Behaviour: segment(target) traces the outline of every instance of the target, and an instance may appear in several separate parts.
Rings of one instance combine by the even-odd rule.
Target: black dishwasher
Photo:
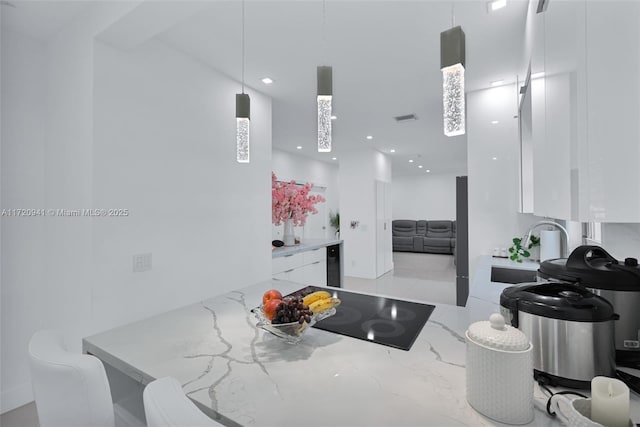
[[[327,246],[327,255],[326,259],[327,271],[327,285],[334,287],[341,287],[340,255],[340,245],[335,245]]]

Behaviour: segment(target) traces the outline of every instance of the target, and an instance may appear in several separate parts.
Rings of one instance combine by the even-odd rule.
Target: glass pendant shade
[[[464,87],[465,39],[465,35],[460,26],[456,26],[441,33],[441,70],[443,74],[443,110],[444,132],[445,136],[453,136],[465,134],[465,91]]]
[[[236,132],[237,158],[237,162],[242,163],[249,163],[250,159],[250,103],[249,94],[236,94],[236,123],[237,121]]]
[[[332,146],[332,122],[331,118],[332,114],[332,67],[328,66],[317,66],[317,96],[318,130],[318,152],[331,152]]]
[[[443,102],[444,134],[447,136],[453,136],[465,134],[465,103],[464,80],[464,67],[460,64],[456,64],[442,69],[443,77]]]

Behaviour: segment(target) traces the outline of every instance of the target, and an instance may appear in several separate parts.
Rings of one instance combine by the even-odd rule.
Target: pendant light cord
[[[245,70],[245,2],[246,1],[242,0],[242,92],[244,95],[244,90]]]
[[[325,60],[325,64],[327,62],[326,59],[326,54],[327,50],[326,45],[326,33],[325,29],[326,21],[326,1],[324,0],[322,2],[322,32],[323,56]]]
[[[454,7],[455,3],[453,2],[452,1],[451,8],[451,26],[452,28],[455,27],[455,18]]]

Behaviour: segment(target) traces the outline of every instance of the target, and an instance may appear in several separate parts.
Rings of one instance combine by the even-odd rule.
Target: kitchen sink
[[[492,266],[491,273],[491,282],[507,283],[512,284],[531,282],[536,282],[537,278],[537,270],[532,270],[500,267]]]

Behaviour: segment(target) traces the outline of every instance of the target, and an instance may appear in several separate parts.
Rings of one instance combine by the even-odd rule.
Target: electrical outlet
[[[152,253],[146,253],[144,254],[139,254],[133,255],[133,272],[142,272],[146,271],[151,270],[152,264]]]

